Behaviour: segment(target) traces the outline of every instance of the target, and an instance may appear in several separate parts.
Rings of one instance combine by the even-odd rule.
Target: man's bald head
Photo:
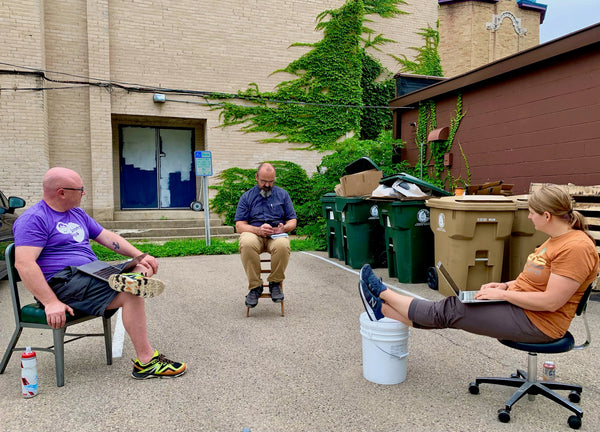
[[[268,163],[262,163],[259,167],[255,176],[257,183],[263,197],[266,197],[270,195],[275,182],[276,174],[275,169],[272,164]]]

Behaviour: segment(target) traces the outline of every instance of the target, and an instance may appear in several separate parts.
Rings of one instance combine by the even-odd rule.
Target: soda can
[[[556,371],[556,367],[554,362],[550,361],[545,361],[543,364],[543,380],[546,381],[555,381]]]

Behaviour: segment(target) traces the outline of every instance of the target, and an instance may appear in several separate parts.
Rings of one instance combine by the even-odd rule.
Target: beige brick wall
[[[463,73],[499,59],[537,45],[539,41],[539,25],[540,13],[519,8],[516,0],[502,0],[496,3],[490,3],[474,1],[456,3],[440,6],[439,14],[441,38],[439,48],[444,74],[449,77]],[[494,31],[487,29],[487,23],[493,23],[495,15],[499,15],[505,12],[509,12],[515,17],[521,20],[520,27],[527,30],[526,34],[522,35],[517,33],[511,19],[506,17],[502,20],[499,28]]]
[[[263,90],[272,90],[289,75],[272,73],[299,57],[307,48],[289,46],[297,42],[316,42],[322,38],[322,32],[315,31],[317,15],[324,10],[339,8],[344,0],[236,0],[229,2],[202,0],[184,0],[167,2],[155,0],[43,0],[7,0],[0,3],[0,17],[9,24],[9,30],[0,41],[0,62],[65,73],[46,73],[52,79],[83,81],[88,77],[133,85],[206,91],[236,92],[254,81]],[[293,160],[312,173],[322,157],[321,153],[292,150],[295,146],[284,144],[261,144],[256,142],[267,135],[240,133],[237,128],[219,128],[218,112],[199,104],[203,99],[180,96],[166,96],[183,102],[154,103],[151,94],[73,84],[58,84],[46,82],[46,86],[71,88],[44,92],[1,92],[0,150],[4,153],[15,145],[5,132],[24,131],[20,139],[29,142],[26,152],[46,154],[26,170],[17,170],[3,161],[0,170],[0,185],[11,181],[18,194],[31,201],[39,197],[38,184],[48,166],[64,165],[80,172],[89,191],[83,205],[97,217],[105,220],[118,205],[118,140],[113,135],[111,116],[161,117],[173,124],[190,120],[199,121],[206,125],[202,145],[213,153],[214,174],[232,166],[252,167],[264,159]],[[420,27],[435,26],[438,2],[431,0],[418,0],[401,8],[411,14],[389,19],[376,19],[368,25],[396,42],[383,47],[383,52],[372,51],[393,73],[398,70],[396,63],[387,53],[415,56],[409,47],[422,45],[424,41],[416,33]],[[10,123],[5,113],[7,109],[15,112]],[[2,82],[18,80],[5,75]],[[31,110],[36,112],[35,120],[27,113]],[[35,80],[30,77],[26,79],[30,87]],[[29,191],[28,184],[37,186]]]

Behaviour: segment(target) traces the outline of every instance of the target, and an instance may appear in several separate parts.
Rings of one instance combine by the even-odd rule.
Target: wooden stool
[[[261,274],[271,274],[271,268],[263,268],[261,263],[271,263],[270,255],[268,255],[268,258],[262,258],[262,256],[260,260],[261,264]],[[270,293],[264,292],[258,298],[266,298],[271,299]],[[284,317],[284,300],[280,301],[281,307],[281,316]],[[263,290],[269,288],[268,282],[263,284]],[[247,306],[246,317],[249,317],[249,313],[251,308]],[[283,293],[283,280],[280,284],[282,293]]]

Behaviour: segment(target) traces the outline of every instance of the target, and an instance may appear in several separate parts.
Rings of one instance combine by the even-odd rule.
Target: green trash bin
[[[379,201],[379,218],[384,230],[388,271],[389,277],[396,277],[401,283],[421,283],[426,282],[429,269],[434,263],[434,235],[430,228],[430,212],[424,199],[405,198],[400,200],[391,200]],[[412,176],[403,173],[383,178],[380,183],[390,186],[398,180],[405,181],[418,185],[423,192],[437,196],[446,196],[450,194],[446,191]]]
[[[407,201],[379,201],[379,218],[384,230],[388,271],[389,277],[396,277],[401,283],[420,283],[426,281],[428,268],[433,265],[434,255],[434,240],[433,233],[430,228],[430,212],[423,200],[411,200]]]
[[[342,247],[344,254],[344,263],[357,270],[367,263],[374,267],[380,267],[385,264],[385,253],[383,229],[379,221],[378,206],[374,201],[358,197],[346,197],[336,196],[335,211],[340,214],[342,241]]]
[[[328,258],[336,258],[343,261],[345,257],[343,246],[340,213],[335,210],[336,193],[326,193],[321,197],[322,207],[322,214],[326,221]]]

